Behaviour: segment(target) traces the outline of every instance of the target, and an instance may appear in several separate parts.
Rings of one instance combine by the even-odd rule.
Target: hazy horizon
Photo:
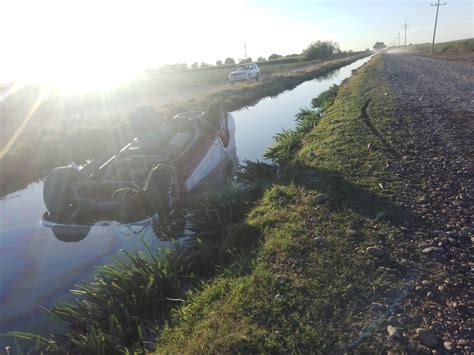
[[[299,53],[311,42],[317,40],[330,40],[338,42],[342,50],[365,50],[379,40],[391,45],[405,20],[409,23],[407,43],[431,42],[435,10],[427,0],[388,2],[382,0],[360,1],[299,0],[293,1],[258,1],[239,0],[228,3],[211,0],[196,2],[185,0],[155,2],[151,1],[68,1],[48,0],[40,2],[29,0],[2,0],[2,12],[0,16],[0,31],[5,34],[2,45],[3,53],[0,63],[0,81],[19,80],[60,81],[69,80],[86,82],[91,78],[107,81],[122,80],[133,76],[147,68],[155,68],[165,64],[203,62],[212,64],[227,57],[244,58],[244,41],[247,45],[247,55],[255,60],[261,56],[267,58],[272,52],[284,55]],[[447,5],[440,8],[437,37],[437,42],[473,37],[473,6],[470,0],[449,0]]]

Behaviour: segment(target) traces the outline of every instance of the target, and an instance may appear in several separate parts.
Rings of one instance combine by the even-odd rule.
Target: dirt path
[[[473,226],[474,170],[474,67],[471,63],[440,60],[417,56],[391,54],[383,57],[385,79],[396,94],[399,103],[397,115],[398,123],[393,132],[385,132],[387,136],[402,136],[405,140],[399,143],[404,164],[397,167],[396,163],[389,168],[393,173],[406,179],[407,184],[405,190],[400,192],[399,198],[403,204],[419,216],[419,220],[406,228],[405,233],[410,236],[411,246],[419,259],[419,277],[415,290],[415,297],[407,299],[400,307],[402,313],[406,315],[405,322],[421,325],[439,340],[437,344],[430,347],[435,353],[452,352],[467,354],[474,350],[474,321],[473,256],[474,230]]]

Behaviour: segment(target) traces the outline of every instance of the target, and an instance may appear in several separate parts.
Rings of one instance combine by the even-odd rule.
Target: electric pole
[[[433,54],[435,39],[437,24],[439,8],[439,6],[443,6],[447,4],[447,2],[440,4],[440,0],[438,0],[437,3],[438,4],[431,4],[431,6],[435,6],[437,7],[436,12],[435,23],[433,37],[431,49],[431,55]]]
[[[244,42],[244,49],[245,59],[247,59],[246,42],[245,44]]]
[[[407,45],[406,41],[407,37],[407,27],[408,25],[406,21],[405,20],[405,25],[404,23],[403,27],[405,31],[405,39],[404,43],[405,47]]]

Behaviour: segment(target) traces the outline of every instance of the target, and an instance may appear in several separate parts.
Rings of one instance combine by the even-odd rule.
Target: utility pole
[[[407,37],[407,26],[410,24],[407,24],[406,20],[405,23],[403,26],[403,27],[405,31],[405,40],[404,44],[405,46],[407,45],[406,41]]]
[[[433,37],[431,49],[431,55],[433,54],[435,39],[437,24],[439,8],[439,6],[443,6],[447,4],[447,2],[440,4],[440,0],[438,0],[436,5],[432,3],[431,6],[435,6],[437,7],[436,12],[435,23]]]
[[[245,44],[244,42],[244,47],[245,59],[247,59],[246,42]]]

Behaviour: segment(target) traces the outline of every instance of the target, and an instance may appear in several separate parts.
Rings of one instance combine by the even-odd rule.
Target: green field
[[[178,92],[182,90],[199,87],[228,83],[228,75],[237,65],[221,65],[216,66],[194,69],[165,72],[161,72],[150,73],[151,81],[157,85],[161,85],[174,92]],[[301,67],[322,62],[322,60],[316,60],[308,61],[300,56],[257,62],[261,70],[263,78],[284,73]],[[347,53],[334,56],[332,59],[336,59],[359,54],[359,53]]]

